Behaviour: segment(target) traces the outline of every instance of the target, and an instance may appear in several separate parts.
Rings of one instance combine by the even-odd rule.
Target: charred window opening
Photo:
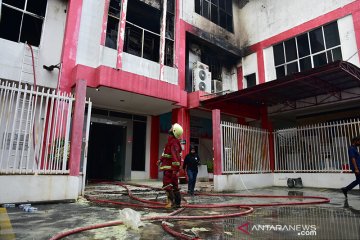
[[[172,67],[174,63],[174,32],[175,12],[175,0],[167,0],[167,5],[166,22],[165,43],[165,53],[164,64],[168,66]]]
[[[342,60],[341,46],[337,22],[333,22],[331,23],[303,34],[296,37],[277,44],[273,46],[276,75],[279,78],[290,74],[307,70],[316,67],[338,60]]]
[[[186,48],[186,68],[185,79],[186,91],[190,92],[194,91],[194,77],[193,73],[194,69],[194,65],[197,61],[208,66],[208,70],[211,74],[211,80],[218,80],[221,84],[224,80],[228,80],[233,68],[239,60],[238,56],[235,55],[223,48],[219,46],[191,34],[187,33],[186,37],[187,39]],[[212,85],[215,83],[211,83]]]
[[[142,2],[137,0],[132,0],[128,2],[127,11],[127,19],[126,23],[125,32],[124,51],[131,54],[148,59],[149,60],[157,62],[159,61],[160,37],[160,24],[161,12],[160,10]]]
[[[2,3],[1,13],[0,30],[0,38],[1,38],[16,42],[26,42],[34,46],[39,46],[41,37],[43,23],[45,15],[46,10],[47,0],[16,0],[18,1],[10,0],[3,0]]]
[[[254,73],[250,74],[244,77],[246,81],[246,88],[250,88],[251,87],[256,86],[256,75],[257,74]]]
[[[105,46],[113,49],[117,49],[118,33],[118,29],[120,20],[121,6],[121,0],[110,0],[107,23],[106,36]]]
[[[195,12],[204,17],[208,19],[214,23],[229,31],[229,32],[233,32],[233,21],[232,0],[195,0]]]

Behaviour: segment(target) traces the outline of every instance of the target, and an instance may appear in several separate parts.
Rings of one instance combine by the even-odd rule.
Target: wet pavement
[[[168,220],[172,229],[192,237],[198,236],[202,239],[360,239],[360,191],[356,190],[349,193],[347,202],[339,190],[305,188],[296,190],[287,188],[273,187],[236,192],[242,194],[300,196],[319,196],[329,198],[331,202],[324,204],[295,206],[257,207],[253,213],[239,217],[220,219],[186,220]],[[77,202],[69,203],[32,204],[39,209],[35,212],[25,212],[17,206],[13,208],[0,208],[0,239],[49,239],[60,232],[80,227],[112,221],[120,220],[119,212],[124,206],[90,202],[81,197]],[[162,229],[160,221],[144,221],[142,226],[137,230],[130,229],[123,225],[91,230],[68,236],[62,239],[176,239]],[[245,198],[222,196],[183,196],[189,204],[232,203],[251,204],[273,202],[273,203],[293,201],[303,202],[308,200],[297,199]],[[111,185],[93,184],[87,186],[86,195],[96,198],[135,203],[140,203],[134,200],[130,200],[126,191],[121,186]],[[191,208],[183,210],[179,215],[197,216],[232,213],[246,210],[235,208]],[[160,191],[131,186],[132,194],[143,199],[164,201],[166,195]],[[142,208],[132,208],[140,213],[142,217],[159,215],[166,216],[174,210]],[[198,183],[197,189],[208,193],[212,188],[211,183]],[[144,184],[160,187],[161,182],[140,182]],[[182,189],[186,189],[186,185],[182,185]]]

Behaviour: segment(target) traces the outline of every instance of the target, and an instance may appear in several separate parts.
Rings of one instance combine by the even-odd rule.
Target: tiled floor
[[[330,198],[330,203],[315,205],[268,207],[255,208],[254,212],[248,215],[240,217],[211,220],[176,220],[170,221],[173,225],[173,229],[193,237],[197,235],[202,239],[360,239],[360,192],[356,190],[349,194],[347,202],[340,190],[318,189],[292,189],[275,187],[238,192],[242,194],[300,196],[320,196]],[[19,207],[3,209],[0,208],[0,239],[48,239],[62,231],[80,227],[119,219],[121,207],[110,205],[92,203],[80,198],[76,203],[36,204],[38,211],[31,213],[22,211]],[[145,222],[139,230],[127,229],[124,225],[92,230],[69,236],[63,239],[174,239],[160,227],[160,221]],[[251,203],[284,202],[290,201],[290,199],[252,198],[240,198],[217,196],[199,196],[191,197],[184,195],[189,204],[220,203]],[[86,195],[104,199],[136,202],[129,199],[127,194],[122,187],[111,185],[100,185],[96,184],[87,186]],[[209,209],[186,209],[180,214],[193,216],[202,215],[232,213],[238,211],[244,211],[234,208],[220,208]],[[135,195],[145,199],[153,199],[164,200],[165,196],[163,193],[138,187],[130,187]],[[166,215],[171,212],[170,210],[156,209],[134,209],[143,216]],[[208,193],[211,189],[211,183],[199,183],[197,189]],[[161,182],[142,182],[140,183],[157,187],[161,186]],[[182,189],[186,189],[186,185],[182,185]]]

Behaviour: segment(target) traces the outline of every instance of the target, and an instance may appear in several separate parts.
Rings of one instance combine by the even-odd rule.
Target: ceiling
[[[92,102],[94,107],[102,108],[111,110],[115,110],[121,112],[143,115],[154,115],[154,116],[169,112],[176,107],[173,102],[134,93],[119,90],[106,87],[101,87],[99,88],[87,88],[87,97],[89,97]]]

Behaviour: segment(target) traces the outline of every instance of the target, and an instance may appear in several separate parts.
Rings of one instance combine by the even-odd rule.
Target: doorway
[[[98,179],[113,180],[123,180],[125,172],[125,160],[126,138],[126,127],[124,126],[114,125],[99,123],[92,122],[90,131],[88,157],[87,175],[87,179],[92,180]]]

